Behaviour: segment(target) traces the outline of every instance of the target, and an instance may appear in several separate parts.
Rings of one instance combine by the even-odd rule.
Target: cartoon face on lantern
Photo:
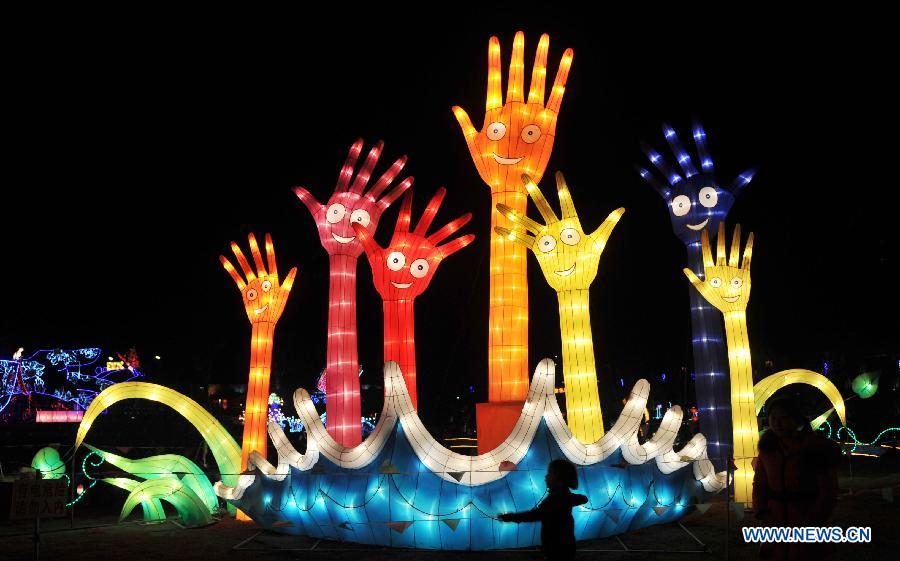
[[[515,224],[525,229],[528,234],[517,229],[513,231],[503,227],[496,227],[497,233],[530,248],[536,257],[548,284],[557,291],[587,289],[596,277],[600,258],[609,237],[625,210],[620,208],[612,212],[593,234],[586,234],[580,223],[563,174],[557,171],[556,177],[558,193],[562,210],[562,219],[558,219],[536,184],[527,176],[521,177],[526,189],[544,218],[546,225],[542,225],[516,212],[506,205],[498,205],[498,211],[504,214]]]
[[[374,231],[382,214],[413,182],[412,177],[406,179],[394,188],[385,196],[379,199],[380,195],[387,189],[405,165],[406,157],[401,157],[388,169],[368,192],[364,193],[374,168],[378,161],[383,147],[383,142],[378,142],[370,151],[362,167],[351,184],[354,168],[363,145],[362,138],[351,147],[346,161],[342,169],[334,192],[325,205],[321,204],[306,189],[299,187],[294,189],[295,194],[307,207],[313,216],[318,229],[321,243],[329,255],[346,255],[357,258],[361,253],[362,249],[352,225],[357,224]]]
[[[248,237],[252,257],[256,266],[257,272],[253,272],[248,261],[237,244],[232,241],[231,248],[244,274],[246,281],[238,273],[226,257],[220,255],[220,262],[236,283],[241,293],[246,312],[251,323],[277,323],[282,313],[294,281],[297,271],[296,267],[292,268],[281,285],[279,281],[272,240],[270,235],[266,234],[265,239],[268,268],[264,265],[255,236],[251,232]]]
[[[552,150],[557,118],[573,56],[572,49],[567,49],[562,58],[550,96],[545,105],[545,90],[549,36],[545,34],[540,38],[532,74],[527,101],[524,96],[524,33],[516,32],[509,72],[509,81],[505,105],[502,97],[500,45],[496,37],[490,38],[488,89],[484,124],[480,131],[474,128],[466,111],[457,106],[452,109],[461,127],[471,154],[480,175],[493,191],[521,190],[518,178],[525,173],[539,181],[544,172]]]
[[[730,255],[726,263],[725,243],[726,239],[724,221],[719,226],[718,232],[716,261],[713,261],[708,232],[704,230],[701,235],[701,247],[704,263],[704,280],[700,280],[690,269],[685,268],[684,272],[690,281],[709,303],[724,313],[729,312],[746,310],[749,299],[751,286],[750,269],[753,241],[753,234],[749,234],[743,255],[743,260],[739,268],[741,232],[739,224],[734,230]]]
[[[751,169],[740,174],[728,188],[721,187],[716,181],[713,162],[706,145],[706,133],[701,125],[695,124],[693,128],[693,136],[700,160],[700,171],[695,167],[691,157],[684,148],[673,128],[667,124],[663,126],[664,135],[683,172],[684,177],[668,165],[659,152],[647,145],[642,146],[649,160],[665,177],[667,185],[658,182],[650,171],[644,168],[638,168],[642,178],[653,186],[666,202],[674,233],[686,244],[698,242],[703,229],[717,229],[720,223],[725,220],[738,194],[752,179],[755,172]]]
[[[411,219],[412,191],[406,193],[392,240],[387,248],[381,248],[373,239],[369,229],[359,223],[352,226],[365,251],[372,269],[374,285],[385,301],[414,299],[426,289],[443,259],[469,244],[475,237],[471,234],[455,239],[441,246],[437,245],[471,220],[470,212],[449,223],[431,235],[426,234],[446,193],[442,187],[433,197],[414,231],[409,231]]]

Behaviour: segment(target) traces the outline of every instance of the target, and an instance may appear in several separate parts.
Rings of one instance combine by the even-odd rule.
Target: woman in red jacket
[[[838,493],[837,466],[841,457],[840,446],[816,433],[802,414],[795,399],[787,397],[774,400],[768,407],[769,429],[760,437],[753,484],[753,501],[757,519],[767,526],[803,527],[808,526],[824,526],[835,508]],[[821,559],[821,548],[812,547],[808,544],[784,543],[763,544],[759,558],[785,560]]]

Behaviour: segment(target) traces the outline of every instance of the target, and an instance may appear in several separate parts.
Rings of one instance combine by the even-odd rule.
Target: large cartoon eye
[[[684,216],[690,211],[691,207],[691,201],[687,196],[683,195],[679,195],[672,200],[671,204],[673,213],[677,216]]]
[[[717,277],[713,277],[715,278],[710,279],[709,283],[711,287],[717,288],[721,287],[722,283],[721,279]]]
[[[263,280],[261,287],[263,291],[264,292],[268,292],[272,289],[272,284],[269,280],[265,280],[264,282]]]
[[[246,295],[248,300],[251,301],[255,300],[257,298],[258,294],[256,290],[251,288],[247,291]]]
[[[405,263],[405,257],[402,253],[398,252],[392,252],[387,256],[387,260],[386,264],[389,269],[393,271],[398,271],[404,267]]]
[[[487,137],[492,141],[496,141],[501,140],[505,136],[506,132],[506,127],[503,123],[499,122],[494,122],[489,125],[486,132]]]
[[[344,217],[346,213],[346,208],[342,204],[338,203],[334,203],[327,208],[326,215],[326,219],[329,223],[334,224],[340,222]]]
[[[717,204],[718,198],[717,190],[713,187],[703,187],[699,192],[699,200],[700,204],[707,208],[712,208]]]
[[[552,251],[556,246],[556,241],[554,237],[550,235],[545,235],[538,240],[538,247],[540,251],[546,253]]]
[[[575,245],[579,242],[581,237],[579,232],[573,228],[565,228],[560,233],[560,240],[564,243],[568,245]]]
[[[356,209],[351,213],[350,218],[350,223],[358,223],[364,227],[368,226],[370,222],[370,217],[369,213],[365,210],[361,209]]]
[[[541,129],[536,125],[532,124],[525,127],[522,131],[521,136],[523,141],[530,144],[536,142],[541,136]]]
[[[422,278],[426,276],[429,270],[429,264],[427,260],[421,258],[413,261],[410,268],[410,272],[414,278]]]
[[[731,280],[731,286],[736,289],[740,288],[743,284],[743,280],[739,277],[736,277]]]

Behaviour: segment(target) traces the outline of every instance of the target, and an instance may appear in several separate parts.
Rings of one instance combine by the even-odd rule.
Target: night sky
[[[633,165],[646,162],[638,146],[643,139],[668,154],[660,124],[670,122],[688,143],[691,118],[702,120],[722,185],[752,165],[760,171],[735,204],[728,221],[756,234],[748,323],[755,364],[820,369],[824,358],[841,361],[849,373],[872,356],[897,354],[896,221],[894,206],[897,115],[895,64],[878,32],[851,40],[845,30],[779,18],[777,23],[723,21],[649,24],[611,19],[589,26],[579,17],[533,25],[511,16],[484,24],[475,14],[456,27],[296,21],[276,26],[189,24],[75,30],[41,26],[7,63],[4,130],[2,291],[7,301],[0,318],[0,357],[39,348],[93,346],[120,352],[135,344],[155,382],[173,385],[246,382],[250,328],[236,288],[217,260],[232,239],[245,247],[247,232],[272,233],[281,271],[299,266],[298,278],[276,333],[273,384],[285,395],[312,384],[325,361],[328,262],[310,215],[290,189],[299,184],[326,201],[352,141],[386,142],[378,173],[403,153],[410,157],[404,173],[415,176],[415,217],[440,185],[448,189],[436,226],[471,210],[476,242],[445,261],[416,307],[420,408],[427,422],[443,414],[448,397],[475,386],[475,400],[486,399],[489,191],[478,176],[450,107],[458,103],[481,125],[486,87],[488,38],[500,37],[506,74],[514,31],[525,29],[527,76],[540,33],[550,33],[550,80],[566,46],[576,51],[543,187],[553,194],[552,172],[564,171],[585,229],[591,232],[616,206],[627,208],[603,255],[590,297],[602,395],[617,391],[619,378],[655,377],[691,363],[688,284],[681,271],[687,259],[659,196],[636,175]],[[559,354],[557,299],[529,255],[532,369],[541,358]],[[382,314],[366,260],[359,259],[360,357],[370,384],[380,377]],[[384,246],[390,238],[399,203],[383,216],[376,237]]]

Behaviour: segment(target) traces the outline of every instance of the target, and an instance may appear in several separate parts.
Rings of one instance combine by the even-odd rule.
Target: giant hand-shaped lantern
[[[366,227],[358,223],[353,225],[356,235],[364,248],[372,269],[374,284],[383,300],[384,318],[384,361],[394,361],[399,365],[411,397],[413,407],[417,408],[414,314],[414,301],[428,286],[442,260],[471,243],[474,238],[471,234],[460,237],[442,245],[438,245],[471,220],[470,212],[454,220],[427,237],[427,231],[431,225],[446,193],[446,189],[440,188],[431,200],[414,230],[410,231],[411,221],[412,191],[407,192],[398,217],[393,237],[387,248],[381,248]]]
[[[250,371],[244,417],[244,430],[241,454],[241,471],[245,470],[250,452],[261,450],[264,455],[267,445],[267,422],[270,372],[275,327],[283,311],[297,272],[296,266],[290,270],[283,283],[279,282],[273,244],[269,233],[264,237],[268,269],[264,263],[255,236],[251,233],[248,237],[251,253],[257,270],[255,274],[238,245],[232,241],[231,248],[244,275],[246,282],[226,257],[220,256],[221,263],[234,280],[242,296],[245,309],[252,327],[250,365]]]
[[[558,218],[536,184],[525,174],[522,180],[546,223],[542,225],[501,203],[497,210],[515,224],[531,233],[500,227],[495,228],[497,233],[532,250],[548,283],[558,294],[567,415],[569,426],[574,436],[584,443],[596,442],[605,434],[600,404],[589,310],[589,288],[597,274],[600,257],[613,230],[624,212],[624,208],[615,209],[594,232],[588,235],[582,228],[563,174],[557,171],[556,177],[558,194],[562,211],[562,219]]]
[[[494,36],[489,41],[486,111],[481,130],[476,129],[465,111],[457,105],[453,108],[479,175],[491,190],[491,233],[497,227],[510,227],[509,220],[495,209],[498,204],[503,204],[524,215],[528,198],[519,179],[524,172],[539,182],[545,170],[552,150],[557,120],[574,51],[568,49],[564,52],[549,98],[545,103],[549,35],[542,35],[538,45],[527,100],[525,98],[524,33],[517,32],[514,39],[505,105],[502,94],[500,41]],[[491,235],[490,270],[488,401],[522,403],[528,392],[528,302],[525,248],[499,235]],[[491,441],[484,441],[487,432],[479,428],[479,450],[491,449],[503,439],[516,418],[509,415],[509,426],[496,426]],[[505,423],[493,412],[484,411],[493,423]]]
[[[718,228],[717,250],[715,262],[712,255],[707,230],[701,233],[701,245],[705,280],[701,280],[694,272],[687,268],[683,270],[691,283],[704,298],[724,315],[731,383],[731,403],[735,463],[737,470],[735,477],[735,502],[751,503],[753,472],[751,461],[755,456],[758,440],[757,415],[769,397],[786,385],[801,383],[816,387],[830,400],[842,423],[846,423],[844,402],[835,385],[822,374],[802,369],[792,369],[772,374],[753,386],[750,348],[746,320],[746,310],[750,294],[750,266],[752,254],[753,234],[748,237],[740,266],[740,226],[735,226],[730,253],[726,258],[725,222],[720,222]]]
[[[721,186],[716,179],[713,160],[708,149],[706,132],[700,124],[694,124],[692,134],[699,158],[699,170],[674,131],[668,124],[663,126],[664,135],[683,172],[683,176],[671,167],[658,151],[646,145],[642,146],[650,161],[664,177],[664,182],[659,182],[647,168],[639,168],[640,175],[661,195],[669,212],[674,233],[687,247],[689,268],[703,279],[703,262],[700,249],[700,235],[705,228],[715,230],[726,217],[740,191],[748,185],[755,172],[751,169],[743,172],[727,187]],[[725,469],[725,462],[731,455],[728,437],[731,433],[730,397],[726,374],[726,353],[720,318],[715,311],[703,301],[699,293],[690,291],[692,335],[692,345],[696,378],[697,405],[700,410],[700,429],[707,437],[711,459],[718,469]]]
[[[359,171],[353,179],[354,168],[363,146],[361,138],[353,144],[338,179],[334,193],[324,206],[305,189],[299,186],[293,190],[310,211],[318,229],[320,240],[330,259],[330,281],[326,373],[326,385],[328,430],[339,444],[353,446],[361,441],[361,413],[356,318],[356,276],[357,260],[363,249],[351,224],[359,224],[374,231],[384,210],[413,183],[412,177],[408,178],[381,197],[405,165],[406,156],[399,158],[380,178],[370,190],[365,191],[384,144],[380,141],[372,148]]]
[[[755,457],[759,434],[755,405],[750,350],[746,322],[746,311],[751,289],[750,274],[753,240],[753,233],[750,234],[743,252],[743,259],[739,267],[741,238],[739,225],[735,227],[730,255],[726,257],[726,239],[724,222],[719,222],[716,258],[714,262],[710,247],[708,233],[704,230],[701,235],[701,247],[705,280],[701,280],[691,269],[685,268],[684,273],[700,294],[723,314],[727,340],[730,377],[734,456],[736,471],[734,478],[735,502],[749,503],[752,496],[753,468],[750,461]]]

